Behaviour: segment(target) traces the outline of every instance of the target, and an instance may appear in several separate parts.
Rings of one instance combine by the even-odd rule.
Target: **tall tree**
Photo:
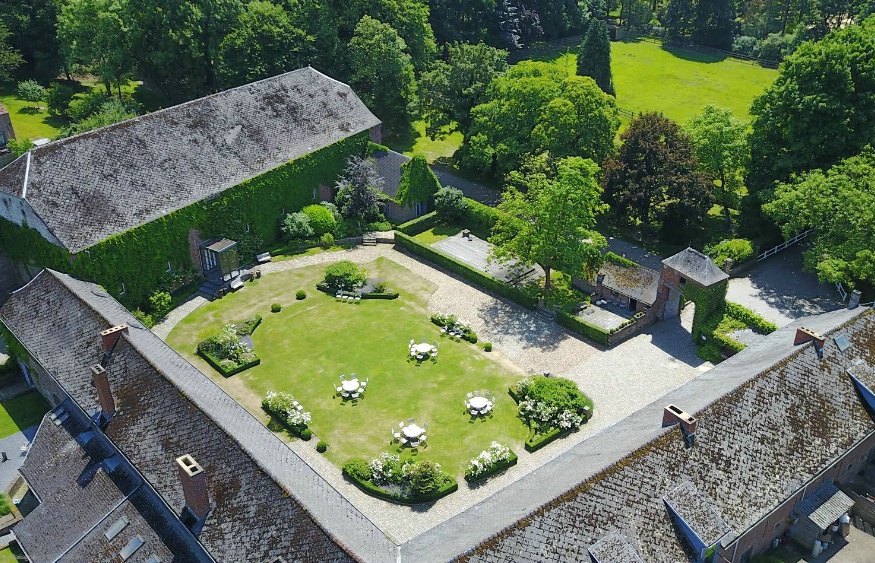
[[[524,186],[525,190],[521,191],[512,186],[506,190],[498,207],[503,212],[489,240],[494,246],[492,255],[500,261],[513,259],[540,265],[546,273],[545,293],[551,290],[551,269],[557,269],[572,275],[582,275],[599,268],[602,258],[600,248],[606,246],[606,240],[594,230],[596,218],[606,207],[600,200],[601,190],[596,179],[599,167],[591,160],[571,157],[557,161],[555,173],[533,172],[529,174],[513,173],[512,183]]]
[[[126,19],[126,0],[68,0],[63,4],[58,17],[57,32],[62,52],[68,64],[80,64],[89,69],[101,79],[105,86],[107,95],[111,95],[112,85],[116,86],[121,98],[121,84],[127,80],[132,70],[132,60],[130,56],[130,44],[129,23]]]
[[[733,0],[697,0],[696,9],[695,28],[693,34],[693,41],[699,44],[725,50],[731,49],[735,22],[735,12]]]
[[[702,113],[691,120],[686,128],[693,142],[701,170],[713,178],[717,184],[715,199],[723,207],[727,226],[731,225],[731,209],[738,209],[740,202],[743,177],[749,158],[746,125],[732,114],[731,109],[719,108],[709,104],[704,108]]]
[[[819,168],[824,169],[844,158],[859,153],[863,146],[875,139],[875,58],[875,15],[862,23],[829,34],[822,41],[803,43],[781,66],[776,80],[752,105],[751,164],[747,184],[752,193],[771,189],[775,182],[788,181],[792,174]]]
[[[602,181],[606,199],[615,215],[641,223],[646,232],[655,224],[662,226],[663,236],[675,240],[688,232],[689,228],[702,220],[714,201],[708,181],[697,169],[698,163],[692,142],[676,123],[657,113],[643,113],[632,120],[627,130],[621,134],[622,145],[617,155],[607,160]]]
[[[343,217],[357,220],[361,228],[362,221],[373,221],[379,216],[379,199],[378,192],[382,189],[383,181],[377,172],[373,160],[353,155],[347,162],[343,174],[334,186],[337,190],[335,202]]]
[[[481,43],[474,45],[463,43],[455,43],[447,47],[448,52],[447,61],[436,61],[430,70],[422,75],[418,82],[422,115],[426,119],[429,136],[440,138],[446,135],[453,129],[467,131],[470,125],[470,112],[473,107],[485,101],[485,92],[491,81],[507,69],[507,52]]]
[[[236,86],[305,66],[311,53],[310,39],[304,31],[294,25],[289,14],[283,7],[264,0],[253,0],[239,16],[234,28],[222,41],[219,48],[219,69],[220,81],[223,87]]]
[[[439,180],[429,166],[424,156],[418,155],[401,165],[401,176],[396,197],[402,206],[412,206],[417,203],[430,201],[434,195],[441,187]]]
[[[577,60],[577,75],[592,77],[603,92],[615,96],[611,67],[611,52],[609,31],[604,21],[600,20],[592,20],[590,24],[586,35],[581,45]]]
[[[665,26],[668,38],[674,40],[683,40],[691,38],[695,29],[696,15],[695,6],[693,0],[669,0],[666,11],[665,20]]]
[[[846,283],[852,287],[863,281],[875,287],[875,190],[875,149],[868,145],[859,155],[848,158],[826,170],[814,170],[796,177],[791,182],[778,184],[773,201],[763,206],[764,212],[779,224],[786,238],[813,226],[813,246],[804,253],[806,267],[816,272],[821,281]]]
[[[438,42],[443,43],[463,42],[468,43],[487,42],[495,46],[499,36],[499,32],[496,0],[430,0],[430,22]]]
[[[60,52],[56,34],[57,14],[61,3],[57,0],[3,0],[0,4],[0,20],[10,29],[9,46],[22,55],[25,63],[19,74],[32,77],[43,83],[56,77],[63,67],[63,58]]]
[[[589,77],[568,76],[554,64],[526,61],[512,66],[504,75],[496,77],[487,89],[487,101],[472,109],[472,124],[462,150],[464,165],[481,173],[502,176],[518,167],[525,154],[548,150],[557,157],[575,155],[601,161],[612,149],[614,136],[620,124],[614,99],[602,92]]]
[[[364,16],[357,25],[354,35],[349,44],[349,52],[354,71],[350,81],[351,85],[363,100],[386,124],[390,130],[396,130],[408,123],[411,117],[410,108],[415,98],[416,86],[413,66],[410,55],[406,51],[406,44],[392,27],[369,16]]]
[[[8,40],[10,33],[6,27],[2,20],[0,20],[0,82],[8,81],[12,78],[12,74],[23,62],[22,56],[13,48],[9,45]]]

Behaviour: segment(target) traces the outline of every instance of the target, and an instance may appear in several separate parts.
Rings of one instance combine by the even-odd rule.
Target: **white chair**
[[[346,380],[346,376],[345,374],[341,374],[339,377],[341,381],[345,381]]]
[[[343,388],[340,386],[338,386],[335,388],[338,394],[343,393]]]
[[[407,444],[408,440],[404,436],[400,436],[398,440],[402,446]]]
[[[406,424],[402,421],[403,422],[399,422],[399,428],[403,428],[405,425]]]
[[[467,398],[469,399],[473,398],[474,394],[472,392],[468,392],[467,394]]]
[[[355,392],[351,394],[351,398],[354,400],[359,398],[361,393]]]
[[[350,393],[345,391],[342,392],[342,397],[346,398],[350,398]]]
[[[424,356],[420,354],[416,354],[416,359],[420,361],[424,360]]]
[[[366,389],[367,385],[367,381],[365,381],[360,383],[360,390],[363,391]]]
[[[427,439],[427,435],[426,434],[422,434],[419,438],[420,443],[425,443]]]
[[[336,300],[337,301],[338,301],[342,298],[342,294],[339,292],[335,294]]]
[[[427,344],[427,339],[423,337],[421,340],[422,345],[423,344]]]
[[[421,441],[413,439],[415,440],[411,440],[410,445],[411,447],[416,448],[420,445],[420,442]]]
[[[465,400],[464,401],[464,405],[466,409],[466,410],[470,410],[471,408],[470,404],[467,399]]]
[[[441,326],[440,331],[442,334],[446,334],[447,330],[446,327],[442,327]]]
[[[426,423],[424,423],[422,427],[425,430],[423,431],[428,431],[429,427],[430,426]]]
[[[414,424],[415,420],[414,418],[409,418],[408,421],[409,424]]]
[[[303,406],[299,404],[297,405],[295,405],[295,409],[299,412],[302,412],[303,410]]]
[[[410,347],[413,347],[415,345],[415,341],[416,340],[412,339],[410,341]]]
[[[361,302],[361,295],[356,295],[355,298],[355,303],[358,304]]]

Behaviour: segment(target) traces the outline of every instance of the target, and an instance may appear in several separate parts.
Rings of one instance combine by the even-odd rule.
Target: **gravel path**
[[[657,324],[612,349],[602,350],[572,336],[553,322],[537,314],[483,292],[460,279],[436,269],[414,257],[384,245],[314,255],[260,265],[263,275],[346,259],[358,263],[368,263],[381,256],[390,259],[438,286],[428,303],[428,311],[455,314],[469,321],[482,340],[492,342],[497,359],[503,357],[528,373],[548,372],[573,379],[596,402],[594,418],[579,431],[535,453],[520,452],[517,466],[473,489],[462,480],[459,492],[442,499],[426,509],[394,505],[366,495],[343,479],[340,470],[315,451],[313,442],[294,441],[290,446],[360,510],[396,541],[406,542],[458,514],[477,510],[476,504],[556,457],[568,459],[568,471],[574,471],[574,458],[563,454],[587,438],[614,425],[624,417],[712,367],[695,356],[689,333],[693,308],[686,309],[679,319]],[[171,314],[155,331],[164,338],[175,324],[202,303],[192,299]],[[520,495],[531,495],[532,502],[540,503],[538,491],[520,491]]]

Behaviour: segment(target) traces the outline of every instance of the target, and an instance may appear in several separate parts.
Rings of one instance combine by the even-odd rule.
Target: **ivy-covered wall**
[[[708,318],[717,311],[722,309],[726,302],[726,297],[728,286],[728,280],[725,280],[708,288],[704,288],[688,283],[683,290],[683,297],[695,304],[695,309],[692,327],[692,337],[694,342],[699,343],[703,328]]]
[[[319,184],[333,185],[350,154],[363,154],[368,147],[369,133],[363,132],[286,164],[225,191],[213,199],[199,202],[138,227],[111,237],[74,256],[47,241],[35,230],[0,219],[0,244],[14,261],[27,264],[33,272],[42,267],[49,267],[101,285],[112,295],[131,308],[145,303],[170,263],[175,271],[194,267],[190,255],[189,231],[196,228],[203,239],[222,236],[237,240],[244,262],[251,261],[257,251],[275,242],[280,235],[279,220],[283,213],[297,211],[317,200]]]

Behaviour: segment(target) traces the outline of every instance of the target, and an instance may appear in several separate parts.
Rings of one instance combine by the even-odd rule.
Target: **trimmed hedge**
[[[543,434],[536,434],[534,428],[530,428],[530,433],[525,443],[525,449],[530,452],[536,451],[562,436],[569,434],[573,429],[564,429],[556,427],[552,428],[547,432]]]
[[[536,298],[527,294],[521,290],[513,287],[500,280],[462,263],[417,241],[407,234],[400,232],[395,233],[395,244],[401,247],[471,281],[487,290],[509,299],[526,308],[535,309],[537,302]]]
[[[509,460],[501,462],[495,464],[482,474],[475,478],[470,478],[465,474],[465,480],[471,484],[480,483],[512,466],[516,465],[519,457],[511,451]]]
[[[580,335],[597,343],[605,346],[609,346],[609,332],[595,325],[590,324],[579,317],[559,310],[556,315],[556,323]]]
[[[414,505],[437,500],[458,490],[458,482],[450,476],[451,482],[444,486],[429,494],[410,497],[401,497],[393,494],[367,480],[361,478],[359,475],[349,472],[345,464],[342,471],[343,475],[367,494],[394,503],[406,505]]]
[[[777,325],[768,321],[748,308],[736,303],[727,301],[725,304],[726,312],[729,316],[742,322],[752,328],[765,334],[769,334],[777,330]]]
[[[387,293],[362,293],[362,299],[380,299],[389,300],[398,298],[401,295],[397,292],[391,292]]]
[[[435,211],[429,213],[402,224],[395,228],[396,230],[408,235],[414,236],[430,229],[434,227],[440,223],[440,219]]]
[[[219,360],[215,359],[213,356],[206,352],[198,351],[197,354],[203,358],[208,363],[221,374],[225,377],[229,377],[253,367],[254,367],[260,364],[261,360],[257,358],[256,360],[243,364],[239,365],[231,370],[227,370],[221,366]]]

